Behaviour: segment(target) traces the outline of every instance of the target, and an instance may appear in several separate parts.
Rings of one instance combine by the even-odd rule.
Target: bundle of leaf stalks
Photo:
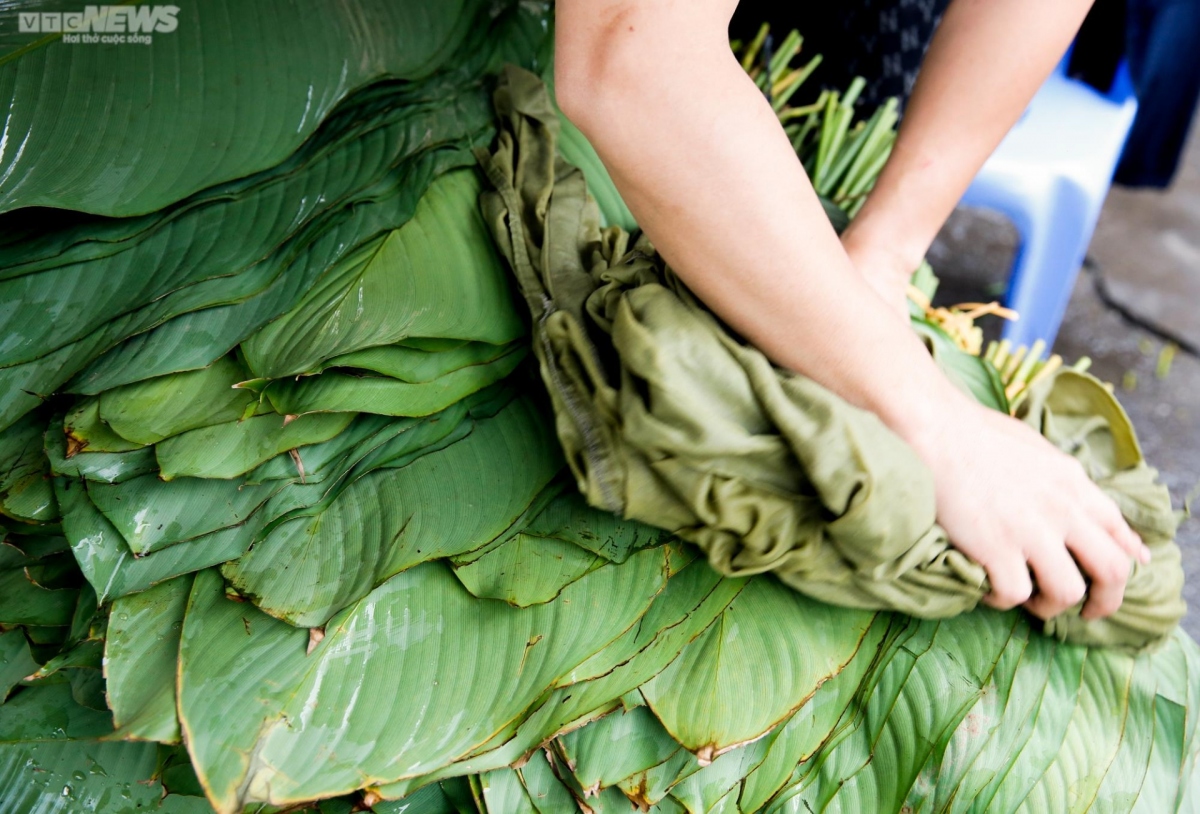
[[[723,579],[691,548],[661,531],[587,507],[567,478],[539,382],[526,374],[527,326],[477,205],[483,184],[470,151],[493,141],[492,77],[506,61],[545,73],[550,65],[550,8],[531,2],[376,0],[295,8],[281,0],[200,0],[148,48],[67,45],[48,35],[0,63],[9,126],[0,166],[0,777],[0,812],[473,812],[543,814],[632,810],[669,812],[1185,810],[1196,804],[1200,654],[1183,633],[1142,659],[1065,645],[1034,634],[1021,614],[981,612],[940,623],[822,605],[769,576]],[[847,137],[847,97],[789,119],[831,197],[854,206],[869,178],[890,112]],[[563,155],[584,169],[609,222],[633,223],[589,145],[564,121]],[[61,102],[46,104],[42,87],[61,88]]]
[[[754,39],[743,46],[739,41],[732,44],[743,66],[770,101],[819,195],[853,217],[860,209],[889,156],[896,137],[895,127],[899,117],[897,100],[891,98],[864,120],[855,118],[855,106],[866,82],[857,77],[845,91],[822,90],[815,99],[805,104],[793,105],[792,101],[822,61],[819,54],[803,63],[799,61],[803,40],[798,31],[790,31],[775,48],[768,24],[763,24]]]

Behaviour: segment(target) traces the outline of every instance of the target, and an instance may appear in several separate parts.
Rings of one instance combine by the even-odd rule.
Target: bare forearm
[[[893,153],[869,199],[844,238],[853,251],[861,244],[898,255],[896,273],[907,274],[915,268],[976,173],[1018,118],[1076,33],[1093,0],[955,0],[950,5],[927,54]]]
[[[953,403],[958,396],[933,365],[921,344],[853,268],[772,111],[730,53],[722,25],[711,25],[714,9],[733,5],[725,0],[690,0],[685,20],[669,0],[645,0],[631,3],[559,0],[557,83],[566,111],[592,141],[641,226],[684,281],[718,314],[779,364],[802,372],[855,403],[875,412],[905,436],[915,431],[929,405]],[[598,16],[608,22],[595,39],[583,34]]]
[[[781,365],[798,370],[880,417],[910,443],[929,466],[936,483],[939,520],[958,547],[986,568],[993,588],[988,601],[1002,608],[1022,603],[1047,619],[1081,600],[1086,586],[1078,562],[1092,578],[1085,614],[1102,617],[1119,607],[1132,556],[1147,562],[1148,552],[1080,466],[1023,424],[975,403],[952,388],[879,288],[862,275],[831,228],[773,112],[735,62],[724,39],[736,0],[558,0],[556,75],[560,104],[593,142],[638,221],[685,282],[718,314]],[[920,205],[930,225],[944,217],[961,190],[938,188],[967,180],[990,148],[984,138],[957,156],[937,161],[939,149],[954,148],[936,135],[947,109],[936,97],[939,88],[926,82],[924,103],[906,141],[913,153],[898,160],[927,170],[911,188],[896,171],[896,192],[926,189],[934,201]],[[972,53],[944,47],[942,79],[956,94],[968,86],[946,73]],[[1006,6],[1032,11],[1037,0],[957,0],[962,8]],[[1000,132],[1004,117],[988,115],[982,100],[970,115]],[[993,32],[1001,48],[1013,46],[1017,27]],[[1020,86],[1002,97],[1010,112],[1024,104]],[[1059,18],[1062,11],[1039,5],[1039,23]],[[1021,81],[1030,94],[1040,67]],[[996,70],[980,54],[978,71]],[[992,80],[978,93],[1000,92]],[[1031,600],[1033,571],[1039,593]]]

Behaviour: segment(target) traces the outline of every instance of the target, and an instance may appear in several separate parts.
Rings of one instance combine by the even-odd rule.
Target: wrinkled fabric
[[[936,518],[933,474],[911,449],[872,413],[856,408],[805,376],[780,369],[728,331],[675,277],[643,235],[635,240],[617,226],[603,230],[582,173],[556,154],[557,119],[544,87],[534,75],[509,67],[494,96],[501,124],[496,150],[478,156],[495,189],[482,196],[483,211],[530,307],[541,374],[553,403],[558,435],[580,489],[592,505],[669,530],[702,548],[714,568],[730,577],[770,572],[798,591],[836,605],[894,610],[930,619],[972,610],[989,590],[985,570],[951,545]],[[1169,494],[1143,460],[1126,413],[1100,382],[1086,374],[1066,370],[1042,382],[1024,402],[1019,417],[1084,464],[1090,476],[1113,497],[1154,554],[1149,566],[1134,565],[1124,604],[1110,619],[1084,620],[1078,606],[1045,624],[1046,633],[1071,642],[1141,650],[1162,642],[1183,615],[1181,564]]]

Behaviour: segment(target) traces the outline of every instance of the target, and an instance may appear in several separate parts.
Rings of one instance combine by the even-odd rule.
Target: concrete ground
[[[1196,126],[1184,164],[1171,189],[1165,192],[1114,189],[1107,202],[1089,252],[1089,260],[1080,275],[1054,350],[1070,361],[1086,355],[1093,360],[1092,373],[1114,384],[1137,429],[1148,461],[1159,469],[1178,507],[1190,498],[1194,511],[1200,516],[1200,358],[1194,354],[1200,349],[1200,128]],[[930,261],[943,282],[937,301],[941,304],[993,298],[1002,293],[1017,240],[1016,232],[1001,216],[978,210],[961,210],[953,216],[930,252]],[[1184,591],[1190,608],[1183,627],[1195,638],[1200,639],[1200,517],[1183,521],[1178,537],[1188,581]]]

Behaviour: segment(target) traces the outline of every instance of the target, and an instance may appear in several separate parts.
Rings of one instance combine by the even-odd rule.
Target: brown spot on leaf
[[[297,469],[302,484],[306,483],[306,475],[302,460],[297,448],[289,450],[289,455],[293,461]]]
[[[636,787],[631,791],[624,791],[627,797],[635,808],[641,812],[648,812],[651,806],[651,802],[648,798],[647,776],[644,772],[640,778]]]
[[[306,655],[311,654],[318,644],[322,641],[325,636],[325,628],[323,627],[314,627],[309,629],[309,639],[306,651]]]
[[[68,431],[65,458],[68,459],[79,453],[84,451],[88,445],[87,439],[81,439]]]

